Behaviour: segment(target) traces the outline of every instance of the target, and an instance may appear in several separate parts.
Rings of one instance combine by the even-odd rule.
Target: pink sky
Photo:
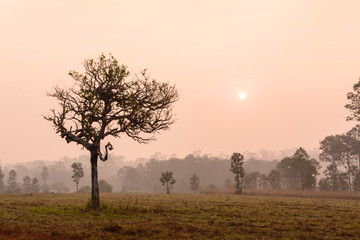
[[[76,157],[87,152],[74,144],[68,144],[54,132],[51,125],[41,117],[57,104],[45,95],[54,85],[71,86],[71,79],[67,74],[69,70],[83,71],[82,63],[85,58],[96,58],[102,53],[110,53],[134,72],[146,67],[153,78],[176,84],[180,93],[180,101],[175,104],[176,124],[168,131],[156,136],[158,140],[147,145],[140,145],[125,137],[111,141],[115,148],[112,154],[123,155],[129,160],[141,157],[148,157],[158,152],[170,155],[174,153],[180,157],[199,149],[204,153],[213,154],[252,151],[262,149],[277,150],[302,146],[308,149],[316,148],[325,136],[345,132],[357,123],[344,121],[348,113],[344,106],[347,102],[346,95],[360,75],[360,1],[307,1],[269,0],[257,1],[215,1],[207,0],[187,1],[141,1],[133,0],[121,1],[69,0],[55,1],[1,0],[0,5],[0,70],[1,74],[0,87],[0,158],[3,163],[10,163],[37,160],[57,160],[63,156]],[[237,96],[242,91],[247,93],[247,99],[241,102]]]

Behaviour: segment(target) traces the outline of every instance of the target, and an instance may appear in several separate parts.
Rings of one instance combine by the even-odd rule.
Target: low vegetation
[[[91,210],[89,202],[90,194],[0,194],[0,239],[128,239],[297,239],[354,239],[360,237],[360,206],[358,200],[345,199],[293,197],[254,195],[250,192],[244,191],[244,195],[226,194],[129,194],[107,193],[102,194],[101,210]]]

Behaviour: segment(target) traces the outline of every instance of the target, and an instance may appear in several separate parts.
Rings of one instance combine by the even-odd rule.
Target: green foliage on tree
[[[71,176],[73,180],[76,184],[76,189],[78,193],[78,186],[80,179],[80,178],[84,177],[83,166],[82,168],[82,163],[78,162],[74,162],[71,166],[73,169],[73,175]]]
[[[170,189],[172,189],[172,187],[176,182],[176,181],[173,177],[173,172],[171,171],[166,171],[161,173],[161,178],[159,179],[163,186],[166,185],[166,193],[169,194],[170,194]]]
[[[236,153],[233,153],[230,159],[230,165],[231,163],[230,170],[230,171],[234,173],[235,175],[234,179],[236,183],[236,194],[241,194],[242,192],[242,186],[243,180],[245,173],[243,166],[244,162],[244,157],[242,154],[238,153],[234,152]]]
[[[52,123],[56,132],[69,143],[74,142],[81,145],[90,152],[91,172],[91,203],[94,209],[100,207],[98,172],[97,168],[98,158],[103,161],[108,160],[108,150],[114,149],[109,142],[105,147],[105,156],[100,150],[101,142],[108,137],[119,137],[123,134],[140,143],[146,143],[155,139],[154,134],[162,130],[166,130],[174,122],[172,114],[172,104],[178,100],[178,92],[174,86],[151,79],[145,70],[131,78],[127,67],[119,64],[117,60],[112,56],[101,55],[97,60],[92,59],[84,61],[85,72],[82,74],[73,70],[69,74],[75,82],[75,87],[62,89],[57,87],[48,95],[57,99],[60,105],[59,110],[51,110],[52,114],[44,118]]]
[[[190,179],[191,190],[194,192],[197,192],[199,190],[200,182],[200,178],[195,174],[194,173]]]

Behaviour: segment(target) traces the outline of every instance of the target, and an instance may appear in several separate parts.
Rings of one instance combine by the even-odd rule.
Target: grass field
[[[140,239],[309,239],[360,239],[360,205],[358,200],[321,198],[303,198],[266,196],[218,194],[125,194],[111,193],[113,194],[100,194],[103,206],[101,211],[88,210],[87,206],[89,194],[36,194],[0,195],[0,239]]]

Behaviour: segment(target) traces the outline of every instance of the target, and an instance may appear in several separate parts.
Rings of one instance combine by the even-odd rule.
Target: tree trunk
[[[170,182],[166,182],[167,195],[168,194],[170,194],[169,183]]]
[[[78,182],[76,182],[76,187],[78,193]]]
[[[98,157],[98,153],[94,151],[92,151],[91,154],[91,160],[90,158],[91,164],[91,185],[92,183],[91,192],[91,204],[94,209],[99,209],[100,207],[99,189],[98,180],[98,174],[97,165]]]
[[[235,177],[236,183],[236,194],[241,194],[242,190],[240,187],[240,175],[238,174],[236,174],[236,179]]]

